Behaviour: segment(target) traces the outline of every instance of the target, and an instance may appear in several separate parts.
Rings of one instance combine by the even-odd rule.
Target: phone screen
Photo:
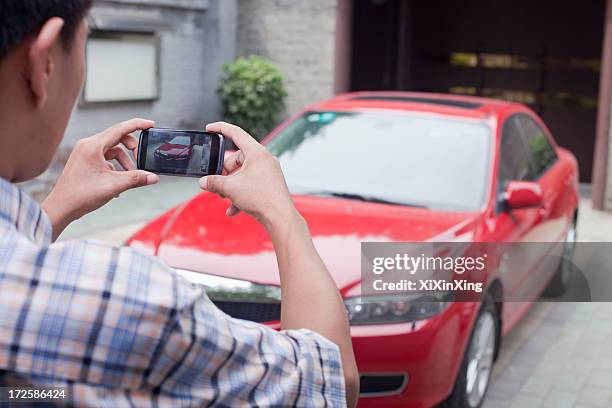
[[[142,132],[140,137],[138,167],[141,169],[160,174],[177,175],[200,177],[219,173],[223,163],[224,149],[223,136],[214,133],[153,128]]]

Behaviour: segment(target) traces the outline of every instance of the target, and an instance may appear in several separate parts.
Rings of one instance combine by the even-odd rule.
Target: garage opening
[[[595,0],[587,2],[554,0],[495,2],[484,0],[356,0],[354,4],[351,76],[351,90],[404,90],[466,94],[497,98],[525,103],[540,115],[550,128],[559,144],[573,151],[580,164],[581,181],[590,183],[592,172],[606,0]]]

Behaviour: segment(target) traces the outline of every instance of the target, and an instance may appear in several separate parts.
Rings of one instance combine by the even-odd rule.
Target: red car
[[[573,247],[578,200],[578,176],[576,160],[570,152],[557,146],[543,122],[527,106],[482,98],[431,94],[386,92],[348,94],[314,104],[279,127],[263,142],[279,158],[298,209],[308,222],[315,244],[343,295],[351,321],[351,333],[361,377],[361,406],[429,407],[443,402],[455,407],[479,407],[483,401],[502,336],[516,324],[545,289],[561,294],[568,280],[567,268],[561,263],[547,273],[530,273],[529,267],[489,274],[483,302],[421,302],[417,299],[402,301],[360,297],[360,242],[365,241],[557,242],[570,254]],[[160,257],[193,282],[207,286],[209,295],[228,314],[278,327],[280,314],[277,266],[272,244],[262,226],[244,214],[230,220],[225,214],[228,202],[205,192],[150,223],[130,240],[129,244]],[[490,299],[509,299],[521,297],[525,302],[498,302]]]
[[[154,157],[156,168],[160,169],[173,171],[177,168],[186,168],[188,165],[193,151],[193,147],[190,136],[185,135],[180,135],[167,142],[162,144],[154,150]]]

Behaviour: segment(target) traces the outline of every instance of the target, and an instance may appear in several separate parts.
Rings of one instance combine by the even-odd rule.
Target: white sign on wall
[[[101,34],[95,34],[88,40],[87,51],[87,78],[83,96],[85,102],[108,102],[156,100],[159,96],[159,40],[155,35],[105,33]]]

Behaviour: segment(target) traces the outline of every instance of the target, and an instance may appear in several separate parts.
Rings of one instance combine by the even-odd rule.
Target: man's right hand
[[[356,404],[359,387],[359,377],[352,346],[346,310],[337,287],[315,248],[306,224],[294,206],[278,161],[261,145],[240,128],[226,123],[216,123],[207,126],[207,131],[220,133],[232,140],[240,150],[226,159],[223,174],[219,176],[209,176],[201,179],[201,188],[231,199],[232,205],[227,212],[229,216],[237,214],[241,210],[257,218],[268,230],[276,252],[281,284],[281,325],[283,329],[309,329],[322,335],[336,344],[340,350],[346,390],[347,406],[352,407]]]
[[[268,228],[274,223],[298,215],[292,201],[278,160],[259,143],[239,127],[224,122],[212,123],[206,127],[206,131],[219,133],[233,141],[239,149],[225,160],[223,174],[218,176],[208,176],[201,179],[200,184],[203,189],[228,198],[232,202],[232,206],[228,209],[227,214],[232,217],[242,211],[256,218]]]

